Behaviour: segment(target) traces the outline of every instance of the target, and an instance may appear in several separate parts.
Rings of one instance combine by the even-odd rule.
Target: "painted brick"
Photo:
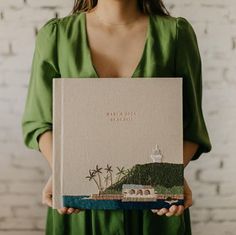
[[[187,18],[194,28],[197,37],[202,60],[203,88],[203,101],[202,105],[205,119],[212,142],[213,148],[210,154],[204,154],[196,161],[192,161],[185,170],[185,174],[193,193],[193,200],[194,204],[191,208],[192,227],[193,235],[235,235],[236,227],[236,176],[235,172],[236,158],[235,142],[236,138],[236,69],[235,65],[236,51],[236,9],[235,0],[201,0],[197,1],[189,0],[166,0],[165,2],[173,15]],[[62,0],[44,0],[40,1],[30,0],[9,0],[0,2],[0,33],[0,60],[0,176],[0,235],[44,235],[46,209],[41,203],[41,190],[51,172],[46,161],[38,151],[27,149],[23,143],[20,122],[25,100],[35,42],[35,32],[49,19],[56,16],[62,17],[68,15],[73,5],[73,0],[66,1]]]

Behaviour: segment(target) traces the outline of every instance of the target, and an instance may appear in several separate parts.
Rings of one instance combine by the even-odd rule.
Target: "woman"
[[[190,23],[184,17],[173,17],[169,15],[161,0],[87,0],[76,0],[72,14],[62,18],[54,18],[45,23],[39,31],[37,36],[27,98],[25,106],[25,110],[22,120],[23,137],[26,146],[41,152],[51,167],[52,145],[52,78],[69,77],[93,77],[97,78],[112,77],[183,77],[183,102],[184,166],[186,167],[190,161],[198,159],[203,152],[211,151],[211,145],[201,107],[202,91],[201,62],[195,33]],[[43,201],[48,207],[46,234],[51,235],[100,234],[104,235],[139,234],[149,235],[153,234],[180,235],[191,235],[189,208],[192,204],[191,191],[186,181],[184,185],[185,195],[185,206],[173,206],[169,209],[131,211],[119,210],[108,211],[98,210],[82,210],[70,208],[62,208],[57,211],[51,208],[52,186],[50,177],[43,191]]]

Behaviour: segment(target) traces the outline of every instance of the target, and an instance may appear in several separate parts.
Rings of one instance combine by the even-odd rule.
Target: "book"
[[[53,78],[53,208],[70,207],[84,209],[151,209],[168,208],[172,205],[184,205],[183,190],[184,177],[183,154],[182,82],[181,77],[141,77],[133,78]]]

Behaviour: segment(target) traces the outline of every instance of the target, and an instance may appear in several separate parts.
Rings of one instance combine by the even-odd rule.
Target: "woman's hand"
[[[50,176],[43,190],[42,195],[42,203],[50,207],[52,207],[52,177]],[[67,214],[78,213],[82,210],[81,209],[69,208],[64,207],[64,208],[57,209],[57,211],[61,214]]]
[[[157,215],[165,215],[169,217],[170,216],[174,216],[172,215],[178,216],[180,215],[185,211],[183,210],[191,206],[192,206],[192,192],[186,180],[184,178],[184,206],[182,205],[176,206],[178,205],[172,205],[169,209],[165,208],[159,209],[152,209],[153,214],[154,213],[157,213]]]

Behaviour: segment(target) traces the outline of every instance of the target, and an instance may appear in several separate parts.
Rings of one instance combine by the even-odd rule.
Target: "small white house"
[[[122,201],[156,201],[156,197],[155,194],[154,189],[152,186],[148,185],[127,184],[123,184],[122,187],[122,193],[123,197]]]

